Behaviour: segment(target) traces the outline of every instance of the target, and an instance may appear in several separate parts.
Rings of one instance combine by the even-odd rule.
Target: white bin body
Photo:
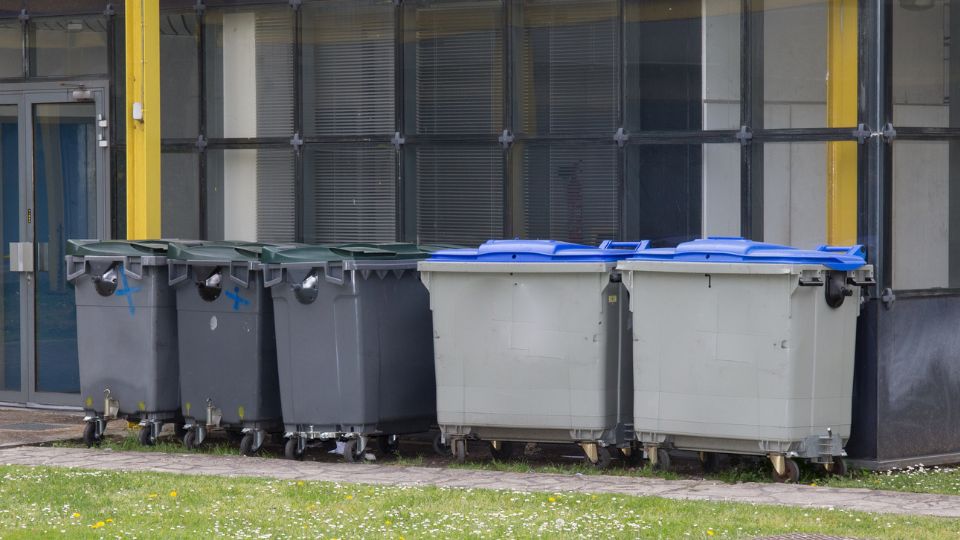
[[[619,324],[620,316],[629,319],[623,283],[611,282],[612,263],[496,263],[420,262],[421,278],[429,290],[433,319],[437,388],[437,419],[445,435],[469,435],[484,439],[550,442],[597,441],[615,443],[624,422],[622,417],[630,414],[630,332]]]
[[[669,443],[678,448],[762,454],[771,451],[789,452],[810,436],[825,436],[829,431],[846,441],[850,433],[856,323],[860,301],[860,287],[837,308],[828,307],[823,286],[800,286],[800,276],[826,279],[827,269],[817,265],[622,261],[619,266],[630,295],[630,307],[633,313],[634,429],[643,443]]]

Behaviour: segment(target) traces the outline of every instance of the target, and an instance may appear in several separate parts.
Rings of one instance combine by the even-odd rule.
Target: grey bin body
[[[422,279],[429,289],[434,325],[438,423],[445,437],[524,442],[596,442],[605,445],[629,446],[631,442],[632,387],[630,318],[627,306],[627,291],[609,262],[535,263],[440,262],[425,261],[419,264]]]
[[[109,397],[119,409],[112,412],[118,416],[132,419],[148,418],[161,420],[174,418],[180,410],[179,395],[177,316],[173,291],[168,285],[166,258],[161,256],[127,257],[93,256],[67,256],[70,279],[75,285],[76,295],[81,396],[85,409],[102,417],[105,413],[105,397]],[[115,285],[100,279],[106,274],[116,279]]]
[[[289,264],[267,270],[278,277],[270,280],[275,315],[281,403],[286,431],[307,438],[331,438],[344,435],[401,434],[427,431],[435,422],[436,410],[430,312],[427,292],[418,279],[414,261],[376,263],[347,260],[334,265]],[[314,286],[315,295],[301,287],[309,278]]]
[[[215,262],[198,260],[193,261],[172,261],[171,268],[176,268],[175,283],[178,318],[181,402],[188,425],[194,420],[199,423],[234,428],[279,429],[281,417],[274,333],[273,307],[263,283],[262,266],[256,261]],[[219,291],[201,285],[219,272]]]

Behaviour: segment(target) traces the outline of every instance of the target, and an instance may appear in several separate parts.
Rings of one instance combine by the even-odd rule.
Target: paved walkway
[[[22,447],[0,449],[0,464],[40,465],[124,471],[146,471],[200,475],[238,476],[389,485],[428,485],[465,488],[486,488],[524,491],[614,493],[638,496],[655,496],[673,499],[718,501],[845,509],[880,513],[960,517],[960,497],[954,496],[815,487],[811,486],[755,483],[727,484],[709,481],[621,477],[498,472],[444,468],[404,467],[391,465],[299,462],[277,459],[191,454],[166,454],[66,448]]]

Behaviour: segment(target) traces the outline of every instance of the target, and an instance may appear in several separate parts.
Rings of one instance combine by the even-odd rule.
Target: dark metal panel
[[[763,84],[763,0],[741,0],[741,125],[745,130],[743,137],[751,136],[750,131],[762,130],[764,101]],[[763,148],[744,137],[741,152],[741,233],[743,237],[759,240],[763,240]]]

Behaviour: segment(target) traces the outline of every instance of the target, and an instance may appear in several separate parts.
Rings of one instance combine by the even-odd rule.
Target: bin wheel
[[[97,434],[97,421],[91,421],[86,423],[83,433],[83,442],[88,448],[96,445],[98,446],[103,438]]]
[[[139,444],[142,446],[153,446],[156,442],[153,436],[152,431],[152,427],[148,424],[149,425],[142,426],[139,432],[138,437]]]
[[[635,447],[629,447],[625,448],[616,448],[617,455],[627,466],[637,466],[642,460],[642,449]]]
[[[284,448],[284,457],[291,460],[303,460],[304,456],[304,452],[299,447],[299,439],[296,437],[287,438]]]
[[[452,442],[452,449],[454,457],[457,463],[464,464],[466,457],[466,439],[457,439]]]
[[[190,450],[198,449],[199,445],[197,443],[197,435],[195,431],[191,429],[185,432],[182,439],[185,449]]]
[[[451,451],[450,445],[442,441],[442,434],[438,432],[433,439],[433,449],[436,455],[445,457],[450,455]]]
[[[379,437],[378,438],[378,446],[381,453],[387,455],[397,454],[399,451],[399,436],[395,435],[384,435]]]
[[[653,468],[656,471],[666,471],[670,470],[671,466],[671,460],[669,452],[664,448],[657,448],[656,453],[656,463]]]
[[[357,439],[353,438],[344,441],[344,451],[343,455],[345,462],[350,463],[358,462],[357,457]]]
[[[597,461],[593,462],[594,468],[601,470],[606,469],[610,465],[612,458],[609,448],[597,445]]]
[[[785,468],[785,472],[783,475],[779,475],[774,467],[772,474],[773,480],[778,483],[798,483],[800,476],[799,465],[792,459],[785,459],[784,462]]]
[[[513,455],[514,446],[512,441],[499,441],[498,444],[499,448],[496,447],[494,442],[492,440],[489,444],[490,453],[493,458],[498,461],[508,461]]]
[[[255,438],[254,433],[245,433],[241,439],[239,447],[240,447],[240,453],[245,456],[254,456],[259,452],[260,448],[254,448]]]
[[[714,452],[699,452],[698,458],[702,468],[703,472],[708,474],[716,472],[719,466],[719,454]]]
[[[832,466],[828,470],[829,474],[836,476],[846,476],[848,472],[848,468],[845,460],[840,456],[833,456]]]

